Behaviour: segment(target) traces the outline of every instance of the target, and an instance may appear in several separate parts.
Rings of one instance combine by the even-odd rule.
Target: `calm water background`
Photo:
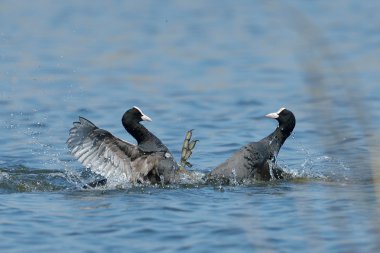
[[[318,252],[374,252],[380,250],[379,195],[378,171],[380,108],[380,1],[348,1],[48,1],[0,1],[0,252],[289,252],[299,251]],[[294,175],[295,179],[250,185],[213,186],[197,183],[184,186],[81,190],[81,185],[94,177],[68,154],[65,142],[73,121],[80,115],[120,137],[133,142],[123,129],[120,120],[124,111],[135,104],[154,120],[145,125],[164,141],[178,159],[185,131],[194,128],[194,137],[201,140],[191,160],[194,170],[206,173],[223,161],[235,150],[246,143],[266,136],[276,127],[276,123],[262,116],[285,106],[295,112],[297,123],[294,135],[288,139],[279,156],[279,164]]]

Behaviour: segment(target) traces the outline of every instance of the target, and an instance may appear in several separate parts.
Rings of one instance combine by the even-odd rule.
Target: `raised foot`
[[[188,160],[192,154],[192,150],[194,149],[196,144],[199,141],[197,140],[191,140],[192,134],[193,129],[191,130],[189,130],[186,134],[185,139],[183,143],[181,155],[181,160],[180,165],[181,169],[185,169],[185,167],[192,167],[192,165]]]

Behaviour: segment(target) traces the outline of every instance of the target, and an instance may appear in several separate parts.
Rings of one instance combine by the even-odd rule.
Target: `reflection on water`
[[[379,224],[378,220],[379,178],[379,93],[379,2],[339,1],[332,2],[250,1],[235,3],[227,1],[199,1],[185,2],[171,1],[107,2],[95,1],[91,3],[36,1],[19,4],[13,1],[1,1],[0,7],[0,192],[3,198],[0,205],[2,230],[0,236],[4,251],[24,251],[26,247],[33,251],[126,251],[130,252],[165,251],[207,252],[226,251],[300,251],[306,247],[315,251],[378,251]],[[245,144],[265,137],[276,127],[276,123],[262,116],[284,106],[292,110],[298,119],[293,138],[288,138],[278,157],[278,164],[296,177],[291,180],[228,186],[193,184],[159,187],[82,190],[81,185],[95,178],[70,156],[65,145],[69,130],[78,116],[83,116],[123,139],[135,142],[123,129],[120,119],[125,110],[135,105],[140,106],[154,121],[145,125],[164,141],[178,161],[184,133],[191,128],[199,142],[192,158],[193,169],[205,174]],[[148,244],[140,238],[149,238]]]

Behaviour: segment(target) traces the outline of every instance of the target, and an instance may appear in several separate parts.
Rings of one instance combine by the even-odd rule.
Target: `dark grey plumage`
[[[150,118],[143,114],[139,108],[133,107],[123,115],[122,122],[127,131],[138,141],[137,145],[131,144],[116,137],[107,131],[97,127],[90,121],[82,117],[79,118],[79,122],[74,122],[74,127],[70,130],[70,134],[67,143],[69,149],[73,156],[77,158],[81,163],[95,173],[99,174],[107,179],[111,178],[126,181],[133,183],[169,183],[174,181],[178,166],[168,149],[156,136],[151,133],[142,125],[138,122],[145,120],[150,121]]]
[[[269,180],[273,178],[283,178],[283,171],[279,168],[273,165],[281,147],[294,129],[296,121],[292,112],[282,107],[278,112],[266,115],[267,117],[276,119],[279,123],[279,124],[275,131],[258,142],[252,142],[243,147],[235,153],[227,160],[214,169],[208,176],[209,181],[228,182],[232,179],[239,182],[252,179],[259,180]]]

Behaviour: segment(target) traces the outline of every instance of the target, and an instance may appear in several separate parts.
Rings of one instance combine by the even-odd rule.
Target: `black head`
[[[134,107],[130,109],[125,112],[122,119],[123,123],[126,122],[133,122],[148,121],[152,121],[151,119],[142,112],[142,110],[135,106]]]
[[[287,108],[282,108],[277,111],[278,112],[267,114],[266,117],[267,117],[275,119],[279,122],[279,127],[283,133],[290,134],[293,130],[295,126],[296,122],[296,120],[294,115],[291,111],[286,109]]]

